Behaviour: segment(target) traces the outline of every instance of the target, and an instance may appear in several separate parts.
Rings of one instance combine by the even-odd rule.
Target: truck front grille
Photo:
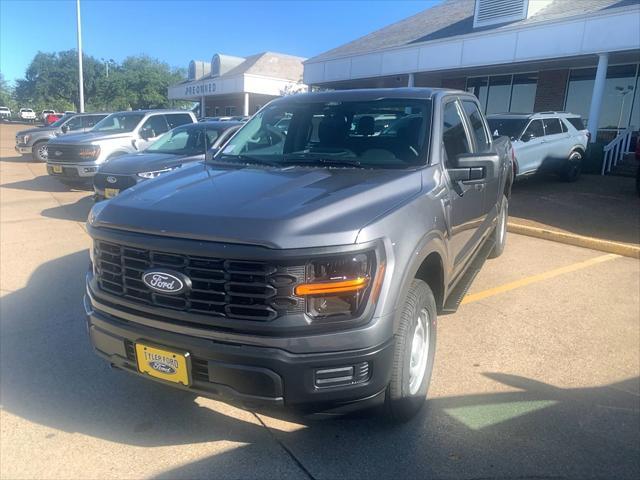
[[[55,144],[49,143],[48,148],[49,160],[56,162],[72,162],[77,163],[90,162],[96,159],[92,157],[80,157],[80,150],[86,149],[86,145],[77,145]]]
[[[296,297],[293,292],[295,285],[304,282],[305,266],[279,266],[264,262],[235,260],[178,254],[144,249],[102,241],[95,241],[94,249],[97,284],[102,291],[142,304],[163,308],[232,319],[262,321],[271,321],[285,313],[301,313],[305,311],[304,299]],[[192,285],[186,292],[176,295],[169,295],[152,291],[142,280],[143,272],[153,268],[165,268],[182,273],[191,279]]]

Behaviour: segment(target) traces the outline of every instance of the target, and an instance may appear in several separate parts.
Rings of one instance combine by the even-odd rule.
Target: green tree
[[[0,106],[4,106],[9,108],[13,112],[17,110],[17,104],[14,97],[13,91],[5,80],[4,76],[0,71]]]

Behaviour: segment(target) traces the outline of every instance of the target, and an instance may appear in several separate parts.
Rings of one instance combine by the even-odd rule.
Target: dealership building
[[[595,141],[596,133],[605,141],[631,125],[637,130],[640,125],[640,0],[446,0],[440,4],[399,22],[304,61],[304,83],[310,86],[337,89],[414,86],[445,87],[471,91],[476,94],[486,113],[511,112],[568,111],[583,115]]]
[[[214,54],[210,62],[193,60],[189,63],[188,80],[168,88],[168,98],[175,100],[190,100],[200,103],[201,116],[226,116],[251,115],[269,101],[282,95],[308,89],[302,82],[304,58],[272,52],[265,52],[245,57],[239,57],[220,54]]]

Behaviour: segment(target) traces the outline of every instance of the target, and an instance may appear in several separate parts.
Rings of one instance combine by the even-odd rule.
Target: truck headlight
[[[157,177],[165,173],[167,173],[176,169],[180,167],[178,166],[174,167],[172,167],[158,170],[154,171],[143,172],[137,173],[137,176],[141,178],[148,179],[152,179]]]
[[[307,309],[307,314],[315,319],[335,320],[356,316],[369,297],[374,282],[375,258],[374,251],[368,252],[359,252],[314,260],[306,267],[306,282],[297,286],[295,290],[296,296],[306,297]]]

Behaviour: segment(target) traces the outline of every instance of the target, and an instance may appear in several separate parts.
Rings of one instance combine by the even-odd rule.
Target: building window
[[[467,79],[467,91],[474,93],[479,100],[483,110],[486,114],[510,112],[527,113],[533,112],[534,106],[537,83],[537,74],[528,73],[530,74],[501,75],[486,77],[473,77]]]
[[[234,106],[228,106],[226,107],[225,108],[225,116],[234,116],[236,111],[236,107]]]
[[[219,112],[220,110],[218,106],[217,105],[214,109],[214,116],[219,116]]]
[[[638,64],[618,65],[609,66],[606,78],[598,128],[602,130],[616,130],[631,125],[638,127],[640,123],[640,102],[638,92]],[[587,124],[595,80],[596,68],[583,68],[581,69],[573,69],[570,74],[565,103],[565,110],[582,116]]]
[[[255,113],[259,111],[262,107],[262,105],[255,105],[254,112]]]

